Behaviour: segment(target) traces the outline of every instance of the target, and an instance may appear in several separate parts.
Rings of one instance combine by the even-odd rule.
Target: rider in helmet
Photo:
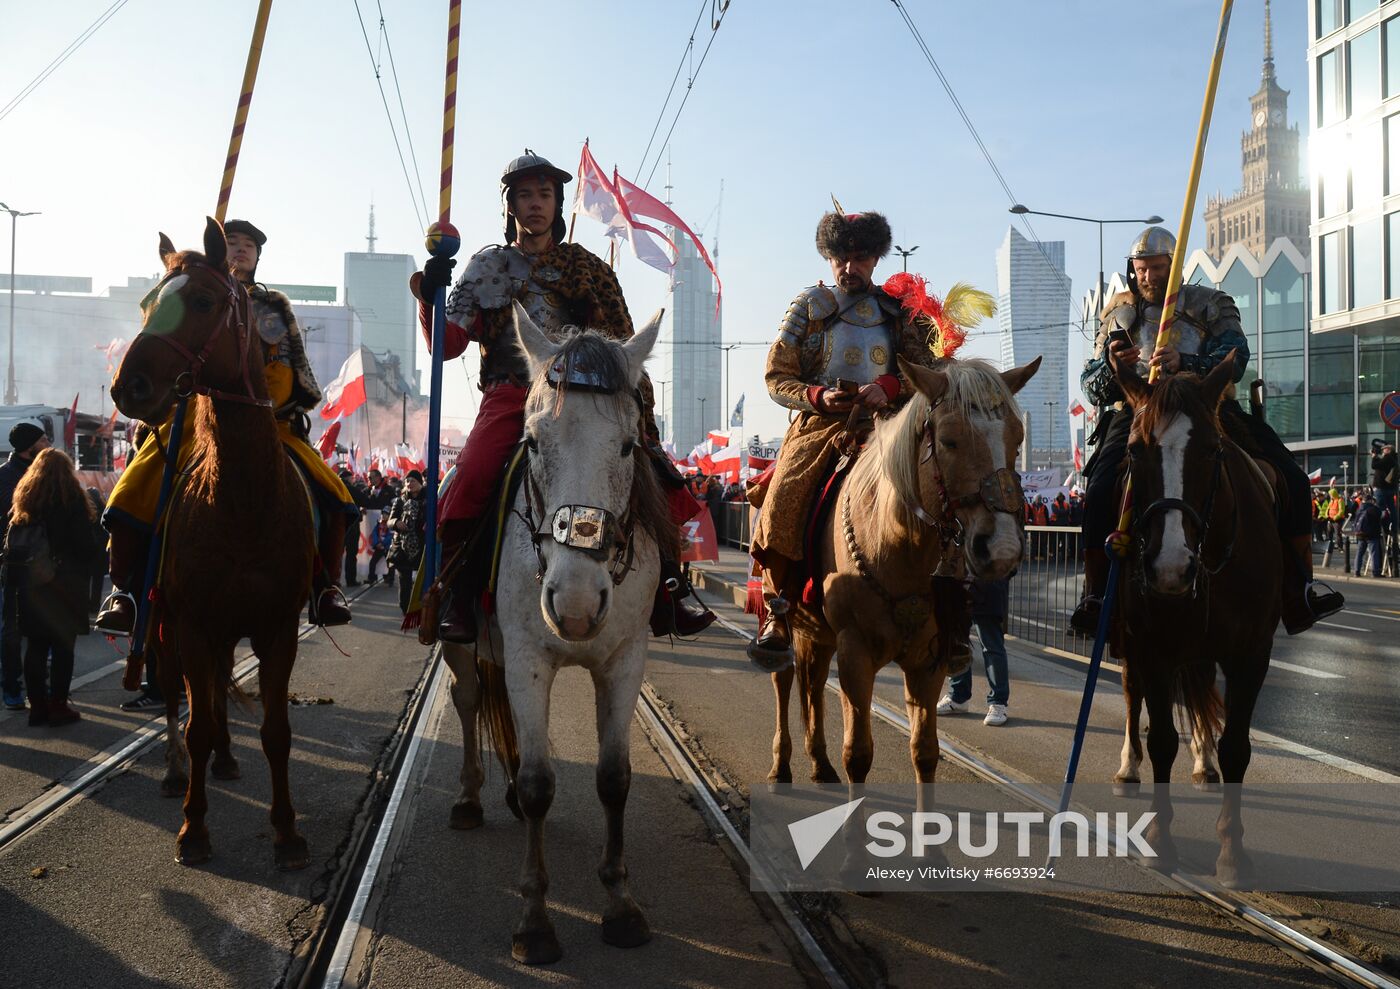
[[[506,244],[489,246],[472,256],[448,296],[443,360],[458,357],[472,341],[481,348],[480,385],[483,393],[476,421],[458,458],[453,481],[444,494],[438,517],[444,560],[450,560],[458,547],[472,539],[524,429],[523,410],[530,383],[528,363],[514,335],[512,303],[518,300],[538,327],[553,335],[570,326],[589,328],[619,340],[633,336],[633,324],[614,271],[585,247],[565,241],[564,186],[573,176],[528,149],[506,166],[501,179]],[[685,603],[689,588],[677,562],[662,559],[662,580],[652,624],[655,634],[695,635],[715,619],[707,609]],[[438,636],[448,642],[470,643],[476,639],[475,602],[483,575],[463,566],[452,584],[452,593],[438,630]],[[449,286],[455,259],[434,257],[411,277],[411,288],[420,301],[420,324],[431,348],[431,307],[437,288]],[[641,424],[645,444],[672,491],[683,494],[683,483],[661,449],[652,411],[654,403],[649,379],[644,374],[640,386],[643,408]]]
[[[253,315],[264,350],[264,370],[282,445],[305,478],[318,504],[320,525],[317,535],[318,568],[313,577],[310,616],[312,624],[331,626],[347,624],[352,618],[335,579],[340,569],[346,525],[357,513],[350,492],[307,441],[307,413],[321,402],[322,394],[308,360],[302,335],[288,297],[254,280],[266,235],[247,220],[229,220],[223,227],[228,247],[228,266],[251,296]],[[96,620],[96,628],[111,635],[129,635],[133,628],[136,608],[133,593],[142,586],[170,426],[169,419],[137,449],[113,491],[102,520],[110,535],[110,570],[114,587]],[[194,415],[186,413],[178,461],[183,468],[193,450]]]
[[[1243,378],[1250,353],[1233,297],[1207,285],[1181,284],[1177,301],[1173,343],[1158,348],[1156,340],[1176,239],[1169,231],[1154,225],[1138,235],[1129,251],[1126,277],[1130,290],[1115,295],[1103,306],[1093,358],[1086,363],[1080,382],[1085,394],[1100,410],[1093,440],[1098,448],[1084,469],[1087,480],[1083,529],[1085,552],[1085,594],[1070,620],[1071,628],[1087,636],[1095,636],[1109,570],[1104,542],[1118,521],[1120,469],[1126,455],[1132,415],[1114,375],[1117,365],[1136,365],[1144,379],[1155,366],[1165,375],[1184,371],[1204,375],[1235,350],[1235,381]],[[1342,595],[1313,581],[1308,477],[1263,418],[1247,415],[1232,394],[1221,403],[1220,420],[1227,435],[1248,454],[1268,462],[1285,482],[1290,502],[1287,515],[1278,522],[1289,568],[1284,580],[1283,619],[1288,634],[1299,634],[1321,618],[1342,610]]]

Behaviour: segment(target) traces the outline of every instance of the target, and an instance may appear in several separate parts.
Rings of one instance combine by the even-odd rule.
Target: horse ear
[[[1138,374],[1135,365],[1121,364],[1115,368],[1115,378],[1130,405],[1135,409],[1146,403],[1152,392],[1153,386]]]
[[[622,346],[627,359],[630,384],[635,388],[641,379],[644,363],[654,346],[659,333],[664,313],[664,309],[658,309],[641,331],[637,333]]]
[[[1201,388],[1202,396],[1208,408],[1216,409],[1227,387],[1235,378],[1237,349],[1232,349],[1222,361],[1204,377]]]
[[[541,367],[549,363],[558,351],[560,346],[554,342],[534,323],[525,309],[517,300],[513,305],[514,327],[522,349],[525,353],[530,364],[532,378],[536,375]]]
[[[1038,355],[1033,361],[1022,367],[1014,368],[1001,373],[1002,379],[1013,394],[1019,392],[1024,386],[1036,373],[1041,365],[1043,357]]]
[[[168,258],[178,252],[169,237],[162,231],[159,236],[159,252],[162,263],[168,266]]]
[[[915,388],[932,404],[937,403],[947,391],[948,379],[945,373],[914,364],[897,355],[898,366]]]
[[[210,264],[222,269],[227,265],[227,244],[223,228],[217,219],[210,217],[206,217],[206,228],[204,234],[204,252]]]

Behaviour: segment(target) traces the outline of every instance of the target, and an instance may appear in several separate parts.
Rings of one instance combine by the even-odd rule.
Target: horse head
[[[125,354],[110,390],[114,403],[124,416],[154,424],[162,421],[176,400],[196,393],[262,405],[269,405],[261,360],[251,358],[255,339],[248,295],[227,267],[227,246],[221,224],[207,217],[203,253],[176,250],[168,236],[160,234],[159,252],[167,274],[141,302],[142,329]]]
[[[1128,470],[1134,505],[1138,507],[1132,532],[1146,588],[1155,594],[1172,597],[1184,596],[1194,588],[1201,563],[1200,554],[1216,493],[1221,483],[1224,435],[1218,421],[1218,408],[1227,386],[1234,380],[1235,354],[1234,350],[1203,378],[1187,373],[1174,375],[1153,384],[1141,379],[1134,368],[1119,366],[1115,376],[1135,414],[1128,446]]]
[[[982,360],[949,361],[934,370],[900,360],[900,367],[919,393],[904,414],[924,417],[918,444],[917,488],[922,520],[929,520],[962,541],[967,566],[974,577],[989,580],[1005,578],[1019,565],[1023,555],[1023,501],[1015,461],[1025,433],[1014,396],[1036,373],[1042,361],[1039,357],[1027,365],[1002,372]]]
[[[633,493],[636,472],[647,470],[639,427],[641,404],[639,386],[644,363],[657,338],[663,311],[658,311],[640,333],[622,343],[590,330],[577,330],[559,342],[544,334],[517,302],[514,312],[516,334],[531,368],[532,383],[525,407],[525,439],[530,458],[526,481],[526,499],[540,566],[541,610],[550,629],[563,640],[580,641],[596,637],[607,618],[614,587],[625,577],[631,564],[633,531],[639,523]]]

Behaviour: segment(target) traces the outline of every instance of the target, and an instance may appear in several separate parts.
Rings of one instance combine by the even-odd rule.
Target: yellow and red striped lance
[[[455,133],[455,118],[460,22],[460,0],[450,0],[447,54],[445,81],[443,129],[441,156],[439,210],[439,222],[446,223],[450,220],[453,152]]]
[[[260,0],[259,7],[246,65],[219,193],[215,215],[221,224],[225,220],[243,137],[259,66],[272,0]]]

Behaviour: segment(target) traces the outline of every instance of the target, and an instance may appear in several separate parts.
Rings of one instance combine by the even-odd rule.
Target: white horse
[[[527,964],[548,964],[563,954],[546,909],[548,881],[543,852],[543,824],[554,794],[555,776],[549,753],[550,694],[557,672],[564,666],[582,666],[590,672],[595,689],[599,754],[595,781],[606,816],[606,844],[598,873],[610,899],[602,920],[602,940],[618,947],[636,947],[651,939],[647,922],[629,891],[623,856],[623,817],[630,784],[629,732],[642,681],[653,595],[659,578],[659,546],[674,546],[676,535],[641,438],[639,379],[660,327],[661,312],[625,344],[587,330],[556,342],[545,335],[517,303],[514,328],[531,367],[532,384],[526,404],[527,473],[507,520],[496,592],[496,613],[478,658],[469,647],[444,644],[444,655],[454,675],[453,699],[463,725],[465,755],[459,796],[450,816],[453,828],[474,828],[482,822],[480,791],[483,779],[475,722],[479,717],[509,777],[507,801],[528,828],[521,887],[525,907],[512,938],[512,957]]]

